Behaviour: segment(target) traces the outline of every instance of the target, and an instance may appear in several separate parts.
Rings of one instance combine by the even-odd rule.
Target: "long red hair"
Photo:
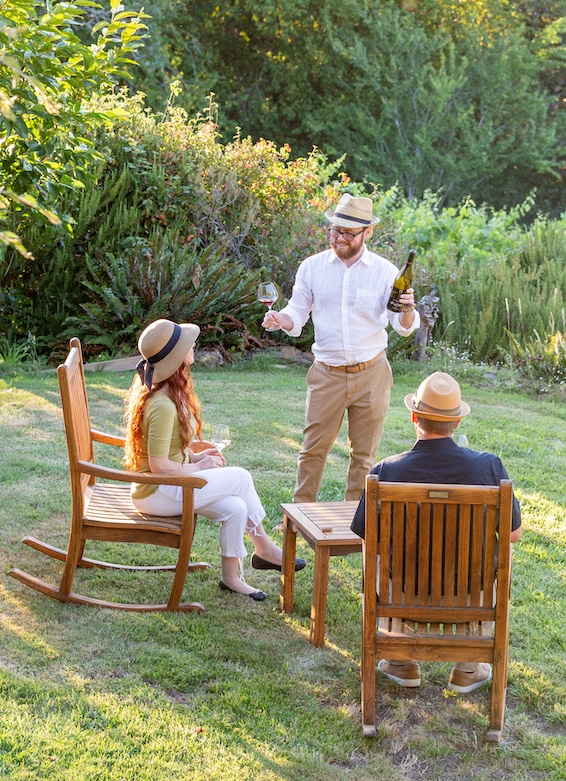
[[[202,420],[201,405],[196,395],[189,362],[185,360],[176,372],[164,381],[153,385],[150,390],[137,375],[133,381],[126,402],[125,420],[126,424],[126,438],[124,456],[124,462],[128,470],[137,471],[141,463],[142,445],[142,424],[146,401],[159,390],[166,387],[169,396],[175,404],[179,420],[183,454],[183,462],[186,458],[186,450],[194,439],[201,437]]]

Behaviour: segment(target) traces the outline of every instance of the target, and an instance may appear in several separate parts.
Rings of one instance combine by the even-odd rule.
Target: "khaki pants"
[[[383,357],[370,367],[355,373],[346,373],[315,360],[307,375],[307,389],[304,438],[298,461],[297,479],[293,498],[294,502],[316,502],[327,457],[338,435],[346,410],[348,414],[348,437],[350,448],[350,455],[345,500],[359,500],[365,487],[365,478],[374,465],[388,407],[393,379],[389,363],[384,352]]]

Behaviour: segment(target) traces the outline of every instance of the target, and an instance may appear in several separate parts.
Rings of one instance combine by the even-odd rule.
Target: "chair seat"
[[[160,532],[165,531],[180,535],[181,531],[181,515],[170,517],[165,517],[142,514],[133,507],[130,496],[130,488],[126,485],[117,485],[102,483],[97,483],[85,498],[85,508],[83,522],[93,527],[99,526],[104,527],[111,525],[116,528],[156,531]]]

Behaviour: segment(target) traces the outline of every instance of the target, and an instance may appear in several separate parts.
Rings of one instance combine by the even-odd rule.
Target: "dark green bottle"
[[[403,268],[395,280],[393,286],[387,305],[387,309],[393,312],[402,312],[402,305],[400,301],[400,296],[408,289],[412,287],[412,267],[414,258],[416,253],[415,250],[410,250],[407,261]]]

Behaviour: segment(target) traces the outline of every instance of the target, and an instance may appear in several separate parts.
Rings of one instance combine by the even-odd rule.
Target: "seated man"
[[[411,420],[416,430],[416,442],[411,450],[382,460],[371,471],[384,481],[395,482],[437,483],[473,485],[498,485],[502,479],[507,479],[508,475],[499,457],[493,454],[460,447],[453,441],[453,434],[460,422],[470,411],[469,405],[461,400],[460,387],[454,378],[444,372],[435,372],[423,381],[416,393],[405,396],[405,404],[411,412]],[[471,663],[459,662],[454,664],[447,688],[460,693],[469,693],[488,683],[491,678],[491,665],[484,663]],[[380,660],[378,670],[403,687],[420,687],[420,669],[417,662]],[[350,528],[363,539],[365,532],[365,494],[363,495]],[[522,532],[519,502],[513,497],[511,542],[519,541]]]

